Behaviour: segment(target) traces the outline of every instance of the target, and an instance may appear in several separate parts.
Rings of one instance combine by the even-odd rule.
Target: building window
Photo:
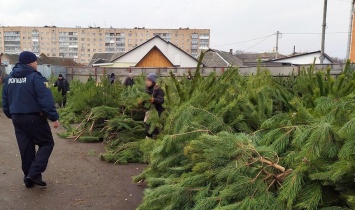
[[[90,52],[90,49],[87,49],[87,52]]]
[[[81,41],[85,41],[85,38],[81,38]]]

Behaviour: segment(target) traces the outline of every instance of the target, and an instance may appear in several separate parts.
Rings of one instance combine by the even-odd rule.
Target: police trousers
[[[17,141],[21,156],[22,164],[22,169],[25,177],[35,177],[40,176],[46,170],[48,163],[49,158],[52,152],[54,145],[53,137],[51,131],[50,127],[46,118],[37,114],[13,114],[12,117],[13,124],[15,128],[15,132]],[[38,150],[36,152],[36,145],[38,146]]]

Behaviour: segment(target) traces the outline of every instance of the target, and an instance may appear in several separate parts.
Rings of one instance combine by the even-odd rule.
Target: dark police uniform
[[[5,78],[3,87],[2,102],[3,111],[7,117],[12,119],[19,148],[21,154],[22,168],[25,177],[39,177],[46,169],[50,155],[51,155],[54,145],[53,137],[48,123],[47,118],[52,121],[57,121],[59,116],[56,110],[55,105],[51,91],[47,88],[48,82],[40,73],[28,65],[22,64],[16,64],[9,76]],[[35,145],[38,145],[38,150],[36,154]]]

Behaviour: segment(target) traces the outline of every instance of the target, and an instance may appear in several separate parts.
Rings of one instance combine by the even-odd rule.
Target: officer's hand
[[[55,129],[59,128],[59,121],[58,120],[54,122],[53,121],[53,125]]]

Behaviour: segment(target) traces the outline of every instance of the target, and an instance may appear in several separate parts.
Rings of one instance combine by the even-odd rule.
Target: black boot
[[[26,188],[30,188],[34,187],[34,182],[30,180],[26,177],[24,177],[24,183],[26,187]]]
[[[42,179],[42,176],[40,175],[33,177],[27,177],[27,179],[28,179],[34,183],[35,184],[41,186],[46,186],[46,181],[45,183]]]

